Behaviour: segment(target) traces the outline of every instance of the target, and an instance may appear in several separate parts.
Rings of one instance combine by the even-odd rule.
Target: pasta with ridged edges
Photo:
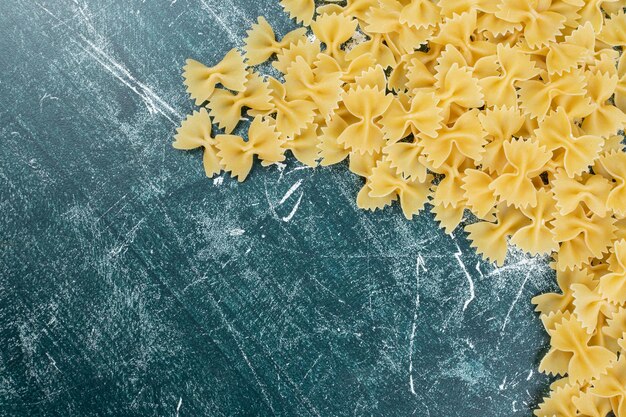
[[[626,416],[626,155],[623,132],[626,124],[626,23],[625,0],[349,0],[345,1],[279,0],[290,17],[305,25],[280,35],[263,16],[250,27],[241,47],[228,52],[222,61],[207,65],[189,59],[183,69],[184,84],[198,108],[178,128],[172,146],[184,150],[202,148],[205,172],[208,178],[225,172],[241,181],[248,177],[256,158],[264,167],[284,161],[287,154],[310,167],[342,164],[359,178],[362,186],[354,190],[357,206],[368,211],[397,206],[408,220],[428,209],[447,234],[462,226],[473,248],[486,260],[503,266],[511,247],[532,255],[550,257],[560,291],[538,295],[531,300],[550,339],[550,347],[539,365],[539,371],[558,377],[533,414],[539,417]],[[261,73],[272,65],[272,75]]]

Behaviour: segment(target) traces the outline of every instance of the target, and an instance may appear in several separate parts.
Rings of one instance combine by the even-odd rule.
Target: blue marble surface
[[[291,160],[285,166],[254,170],[249,180],[241,185],[227,176],[205,179],[199,152],[183,153],[170,148],[175,128],[193,107],[182,86],[181,67],[189,56],[213,65],[231,48],[240,45],[250,24],[262,14],[283,34],[293,26],[275,0],[249,1],[221,0],[18,0],[0,3],[0,402],[0,415],[13,416],[419,416],[500,417],[529,416],[550,382],[535,370],[548,342],[529,298],[554,288],[553,275],[544,260],[513,253],[506,266],[498,269],[477,258],[461,230],[446,236],[428,212],[408,223],[396,206],[374,214],[357,210],[354,201],[361,182],[342,166],[308,169]]]

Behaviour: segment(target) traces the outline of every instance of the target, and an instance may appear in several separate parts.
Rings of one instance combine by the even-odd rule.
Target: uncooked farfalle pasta
[[[305,26],[277,39],[271,25],[262,17],[249,29],[242,52],[233,48],[220,63],[210,67],[190,59],[184,68],[185,86],[200,110],[189,116],[178,130],[173,146],[179,149],[203,148],[205,173],[210,177],[225,171],[242,181],[249,175],[255,157],[265,166],[284,161],[288,152],[307,166],[330,165],[345,161],[351,172],[363,178],[363,186],[356,196],[358,207],[373,211],[397,202],[408,220],[429,206],[443,229],[451,233],[470,212],[474,221],[464,227],[474,248],[486,259],[501,265],[511,244],[532,255],[551,255],[561,293],[541,295],[532,300],[551,339],[551,348],[541,362],[540,371],[559,377],[534,414],[539,417],[607,416],[626,417],[626,153],[622,142],[626,116],[626,27],[625,0],[436,0],[359,0],[329,1],[317,8],[314,0],[281,0],[288,15]],[[280,77],[263,76],[253,67],[269,61]],[[247,138],[232,134],[241,123],[249,123]],[[224,133],[213,136],[213,124]]]

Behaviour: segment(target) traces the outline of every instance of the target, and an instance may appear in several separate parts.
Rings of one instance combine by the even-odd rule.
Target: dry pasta
[[[250,173],[255,157],[265,166],[283,161],[287,152],[307,166],[344,164],[364,181],[355,199],[360,209],[375,210],[397,203],[408,220],[429,207],[442,228],[451,233],[470,213],[478,220],[464,227],[472,246],[487,260],[503,265],[510,245],[532,254],[551,255],[560,292],[540,295],[533,299],[552,346],[539,365],[540,371],[559,377],[535,412],[536,417],[602,416],[626,417],[626,155],[622,136],[626,121],[626,3],[622,0],[579,1],[575,0],[357,0],[316,2],[312,0],[279,0],[290,17],[305,25],[277,39],[271,25],[261,16],[247,33],[242,53],[233,48],[221,62],[211,67],[189,59],[183,73],[188,93],[200,108],[186,119],[175,135],[174,148],[186,150],[202,148],[205,173],[210,177],[224,171],[243,181]],[[280,75],[264,76],[253,67],[269,60]],[[248,126],[246,136],[231,134],[241,125]],[[213,124],[224,133],[213,137]]]

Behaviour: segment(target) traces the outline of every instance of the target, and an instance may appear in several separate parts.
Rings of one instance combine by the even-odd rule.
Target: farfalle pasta
[[[208,178],[225,171],[242,182],[250,174],[255,158],[265,166],[285,161],[287,152],[309,167],[343,164],[363,181],[356,195],[357,207],[374,211],[397,203],[407,220],[428,209],[448,234],[463,224],[472,247],[486,259],[502,266],[511,245],[527,253],[552,257],[560,292],[539,295],[532,300],[552,343],[539,366],[540,371],[559,377],[535,412],[536,417],[626,416],[626,156],[623,133],[626,122],[626,20],[624,0],[579,1],[575,0],[351,0],[343,1],[279,0],[283,7],[301,26],[279,38],[263,16],[248,31],[240,52],[235,48],[213,67],[189,59],[182,74],[189,94],[200,109],[184,120],[175,137],[174,148],[186,150],[202,148],[205,172]],[[270,61],[275,70],[270,77],[254,66]]]

